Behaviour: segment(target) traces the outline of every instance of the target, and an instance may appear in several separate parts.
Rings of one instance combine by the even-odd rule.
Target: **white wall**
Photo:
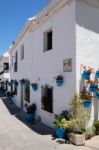
[[[4,64],[5,63],[9,63],[9,57],[4,57],[2,54],[2,58],[0,60],[0,71],[1,73],[4,69],[4,66],[3,68]],[[0,75],[0,79],[4,80],[4,81],[8,79],[8,81],[10,77],[9,70],[7,74],[6,72]]]
[[[69,6],[65,6],[63,9],[50,19],[39,27],[33,34],[33,44],[32,42],[33,48],[33,68],[32,66],[33,73],[32,71],[33,77],[33,81],[35,82],[37,81],[39,85],[39,89],[36,93],[32,92],[31,96],[31,100],[36,102],[37,103],[38,111],[38,115],[41,116],[42,121],[48,125],[52,125],[52,121],[54,116],[54,114],[58,114],[62,112],[62,110],[63,110],[67,108],[74,93],[76,89],[76,83],[75,78],[76,80],[75,63],[75,13],[74,2]],[[47,112],[43,110],[41,110],[41,85],[44,85],[47,84],[53,87],[53,114]],[[47,52],[43,52],[43,33],[47,31],[50,28],[52,28],[53,34],[53,50]],[[63,60],[68,58],[72,58],[72,72],[63,72]],[[64,79],[64,83],[62,87],[57,87],[55,81],[54,77],[58,76],[56,75],[63,75]]]
[[[97,69],[99,68],[99,9],[98,9],[94,7],[89,6],[82,2],[77,0],[76,5],[76,43],[77,55],[76,53],[77,59],[77,88],[79,91],[79,85],[85,84],[84,83],[84,81],[81,81],[80,66],[82,64],[86,66],[89,66],[94,68]],[[97,111],[98,113],[99,108],[99,104],[98,104],[97,100],[94,100],[94,109],[92,104],[92,109],[90,109],[90,120],[91,118],[90,124],[91,124],[93,120],[99,117]]]
[[[18,51],[18,72],[13,72],[13,67],[11,67],[11,79],[17,79],[18,81],[23,78],[25,78],[29,79],[31,83],[33,82],[37,82],[39,87],[37,92],[34,92],[31,87],[31,103],[35,102],[37,105],[37,110],[36,117],[40,116],[42,121],[46,124],[50,126],[52,126],[52,122],[53,120],[54,114],[58,114],[62,112],[64,109],[68,108],[68,106],[73,95],[76,90],[76,59],[75,55],[76,51],[75,40],[75,2],[72,2],[68,7],[68,5],[63,7],[60,11],[51,18],[45,22],[38,28],[33,32],[31,32],[27,31],[27,32],[21,40],[11,55],[15,57],[15,52]],[[41,109],[41,85],[44,85],[47,84],[53,87],[53,114],[49,113],[48,112]],[[44,53],[43,50],[43,34],[47,29],[52,28],[53,34],[53,50]],[[63,60],[68,58],[72,58],[72,72],[63,72]],[[64,83],[63,83],[62,87],[57,87],[55,81],[54,77],[58,76],[56,75],[63,75],[64,79]],[[20,61],[20,47],[24,42],[25,52],[25,56],[24,60]],[[18,86],[18,94],[15,98],[16,105],[17,104],[20,108],[20,86]]]

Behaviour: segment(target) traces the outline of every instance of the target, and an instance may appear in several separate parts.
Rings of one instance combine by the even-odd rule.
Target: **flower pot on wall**
[[[21,79],[23,80],[20,80],[20,84],[23,85],[25,84],[25,79]]]
[[[60,86],[58,87],[62,86],[63,82],[63,80],[57,80],[56,78],[56,82],[57,86]]]
[[[99,78],[99,70],[97,70],[95,76],[96,80],[97,79]]]
[[[92,102],[92,101],[88,99],[84,99],[86,100],[83,100],[83,103],[84,107],[89,108],[91,106]]]
[[[15,79],[14,84],[16,86],[18,86],[18,83]]]
[[[98,88],[98,85],[94,84],[91,84],[89,88],[90,92],[96,92]]]
[[[38,87],[37,83],[33,83],[31,84],[33,91],[37,91]]]
[[[99,101],[99,91],[97,91],[96,93],[96,97]]]
[[[83,71],[82,75],[82,79],[87,80],[91,79],[90,78],[90,76],[91,72],[87,71]]]

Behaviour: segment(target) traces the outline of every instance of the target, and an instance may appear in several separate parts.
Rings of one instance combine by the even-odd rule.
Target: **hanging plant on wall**
[[[56,78],[56,82],[57,86],[60,86],[58,87],[62,86],[63,82],[63,76],[62,75],[58,75]]]
[[[84,87],[82,91],[80,92],[80,96],[82,100],[82,102],[85,108],[86,106],[87,108],[91,106],[92,102],[92,99],[93,97],[90,92],[87,91],[85,87]]]
[[[25,84],[26,79],[25,81],[25,79],[21,79],[20,81],[21,85]]]
[[[82,65],[81,64],[82,77],[82,79],[87,80],[91,79],[90,78],[91,73],[95,70],[93,68]]]
[[[99,88],[98,88],[95,94],[96,97],[99,101]]]
[[[98,83],[97,85],[95,81],[90,81],[90,87],[89,88],[90,92],[96,92],[98,88]]]
[[[33,90],[36,91],[37,91],[38,88],[38,84],[36,83],[32,83],[31,85]]]
[[[99,67],[97,71],[96,70],[95,78],[98,79],[99,77]]]
[[[18,86],[18,81],[16,80],[14,80],[14,85],[17,86]]]

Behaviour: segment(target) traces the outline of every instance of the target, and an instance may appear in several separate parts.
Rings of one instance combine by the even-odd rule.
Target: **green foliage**
[[[60,116],[55,116],[55,118],[53,122],[54,127],[57,128],[64,128],[65,129],[70,127],[72,123],[71,122],[70,120],[66,120],[63,116],[59,115]]]
[[[88,134],[93,135],[95,131],[95,127],[93,126],[91,127],[86,128],[86,134]]]
[[[75,94],[70,104],[71,108],[72,116],[72,127],[74,131],[79,132],[80,132],[85,129],[86,124],[88,119],[88,115],[86,111],[85,111],[82,103],[80,98],[79,94],[75,93]]]
[[[98,120],[94,122],[94,125],[97,131],[99,131],[99,120]]]

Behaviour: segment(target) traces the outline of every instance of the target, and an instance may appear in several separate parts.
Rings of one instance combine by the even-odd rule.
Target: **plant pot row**
[[[82,79],[87,80],[91,79],[90,78],[91,72],[86,70],[84,71],[83,71],[82,75]],[[95,78],[98,79],[99,77],[99,70],[97,70],[95,74]]]

